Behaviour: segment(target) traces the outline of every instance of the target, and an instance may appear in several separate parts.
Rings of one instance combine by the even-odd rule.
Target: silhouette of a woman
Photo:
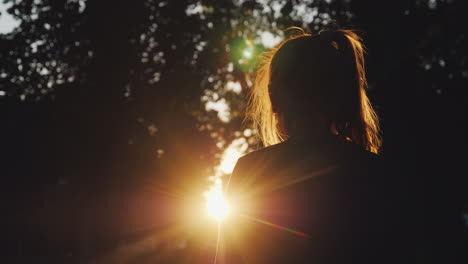
[[[364,64],[364,51],[361,38],[351,30],[324,30],[315,35],[306,34],[302,31],[284,41],[263,56],[256,75],[256,80],[249,100],[248,113],[265,147],[239,158],[228,185],[228,195],[237,207],[235,228],[226,227],[236,234],[231,242],[243,245],[242,257],[248,263],[384,263],[393,236],[390,221],[388,189],[390,185],[381,166],[382,162],[379,153],[381,142],[378,118],[366,94],[367,85]]]

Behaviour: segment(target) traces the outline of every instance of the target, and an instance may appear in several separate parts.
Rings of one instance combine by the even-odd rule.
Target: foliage
[[[399,145],[422,144],[436,133],[429,133],[418,142],[408,142],[407,131],[430,131],[433,117],[444,118],[451,108],[455,113],[449,120],[463,119],[460,113],[466,112],[466,82],[468,78],[466,60],[466,34],[462,34],[463,4],[455,1],[397,1],[383,5],[379,1],[297,0],[167,1],[155,0],[135,1],[113,0],[85,1],[21,0],[5,0],[13,6],[7,11],[22,23],[9,34],[0,35],[0,137],[3,141],[0,159],[8,166],[2,171],[6,180],[2,191],[13,200],[9,208],[24,206],[28,212],[42,204],[49,204],[36,223],[24,223],[60,240],[71,233],[76,238],[83,232],[99,242],[127,231],[116,223],[107,223],[106,212],[95,220],[84,207],[101,208],[106,198],[118,207],[127,193],[167,190],[192,195],[201,193],[226,147],[236,139],[245,138],[251,150],[259,146],[248,124],[242,125],[245,97],[251,86],[257,55],[285,36],[282,30],[291,26],[299,26],[315,33],[332,20],[363,30],[368,49],[370,92],[383,119],[387,155],[396,155]],[[28,240],[28,232],[12,229],[11,233],[19,241]],[[423,117],[417,123],[405,114],[414,109]],[[63,226],[53,226],[53,216],[62,219]],[[114,225],[113,229],[96,231],[107,225]],[[64,221],[63,214],[76,220]],[[16,212],[11,219],[22,218]],[[25,202],[34,198],[38,203]],[[74,244],[70,248],[82,247]]]

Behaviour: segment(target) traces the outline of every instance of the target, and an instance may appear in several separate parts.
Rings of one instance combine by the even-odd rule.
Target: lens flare
[[[222,185],[221,180],[218,179],[215,184],[209,191],[205,193],[206,202],[206,206],[208,211],[208,214],[212,217],[218,220],[220,220],[224,218],[228,213],[228,206],[225,199],[224,199],[222,191]]]
[[[245,51],[244,49],[243,56],[246,58],[251,58],[253,54],[253,51],[250,49],[246,49]]]
[[[210,189],[206,192],[204,194],[206,201],[206,207],[210,216],[218,220],[225,218],[231,210],[224,196],[223,191],[223,184],[222,177],[231,174],[238,159],[246,152],[248,145],[246,139],[242,137],[234,140],[224,151],[222,155],[220,163],[215,169],[215,175],[209,178],[212,182]]]

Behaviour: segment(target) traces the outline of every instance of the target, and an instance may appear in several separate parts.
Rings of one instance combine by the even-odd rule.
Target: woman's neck
[[[289,121],[284,123],[285,127],[285,131],[289,138],[300,138],[304,139],[309,138],[325,138],[323,139],[329,138],[334,134],[332,129],[332,125],[330,121],[324,119],[314,118],[300,118],[302,119],[297,119]]]

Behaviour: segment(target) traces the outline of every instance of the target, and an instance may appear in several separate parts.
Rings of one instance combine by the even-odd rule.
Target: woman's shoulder
[[[274,145],[265,147],[246,154],[239,159],[238,162],[244,165],[278,159],[279,158],[300,158],[304,156],[314,156],[323,157],[327,156],[331,158],[332,156],[339,157],[339,156],[350,161],[354,161],[354,160],[362,162],[368,161],[372,163],[383,163],[383,156],[366,150],[359,146],[351,142],[338,140],[321,145],[317,144],[309,144],[309,142],[297,142],[288,140]]]
[[[282,158],[278,157],[284,153],[283,142],[275,145],[264,147],[246,154],[239,158],[235,166],[229,179],[229,189],[238,188],[240,187],[239,184],[252,184],[262,175],[266,173],[272,168],[274,164],[279,162],[277,161]]]
[[[250,176],[248,177],[253,177],[258,174],[259,174],[260,170],[259,168],[266,168],[270,167],[275,162],[273,161],[279,159],[276,157],[283,152],[282,149],[282,143],[262,148],[251,152],[244,155],[239,158],[232,172],[232,176],[236,178]]]
[[[281,143],[263,148],[249,153],[241,157],[234,168],[232,175],[237,179],[247,177],[254,179],[266,177],[270,178],[278,174],[282,171],[296,172],[301,171],[315,171],[331,167],[338,169],[344,174],[355,174],[364,179],[368,175],[378,174],[382,175],[384,164],[381,156],[365,150],[361,147],[353,143],[340,141],[333,142],[329,142],[325,144],[312,144],[308,142],[286,141]]]
[[[258,149],[246,154],[239,158],[238,163],[246,163],[257,162],[257,161],[266,159],[279,154],[284,151],[284,142]]]
[[[364,148],[354,143],[347,141],[343,143],[343,152],[347,158],[353,158],[362,160],[366,160],[370,162],[377,163],[383,162],[383,156],[364,149]]]

